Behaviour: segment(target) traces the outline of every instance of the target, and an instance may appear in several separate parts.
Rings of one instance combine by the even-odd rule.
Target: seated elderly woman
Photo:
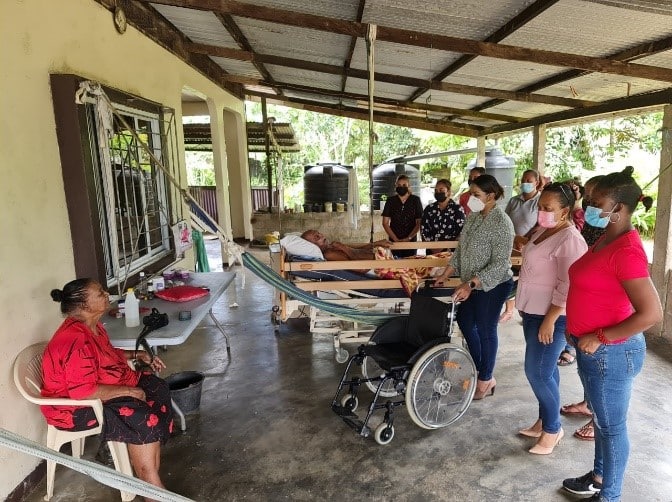
[[[102,441],[114,441],[127,443],[131,463],[138,478],[157,486],[164,487],[159,475],[160,455],[160,444],[165,443],[173,427],[170,393],[166,382],[152,374],[131,369],[127,361],[134,358],[150,365],[151,370],[159,371],[166,366],[157,356],[151,361],[149,354],[113,348],[100,320],[109,307],[109,295],[98,282],[92,279],[77,279],[66,284],[62,289],[51,290],[52,299],[61,304],[61,312],[67,316],[46,347],[42,365],[44,384],[41,394],[46,397],[64,397],[74,399],[98,398],[103,402],[104,424],[101,436]],[[91,407],[43,406],[41,410],[49,424],[64,430],[83,430],[97,426],[97,420]]]

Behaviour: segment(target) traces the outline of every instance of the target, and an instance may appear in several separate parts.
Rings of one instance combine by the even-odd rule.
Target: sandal
[[[574,432],[574,436],[581,440],[586,441],[592,441],[595,439],[594,432],[594,426],[593,419]]]
[[[563,350],[560,355],[557,362],[558,366],[568,366],[574,363],[575,361],[575,354],[574,354],[568,350]]]
[[[580,403],[576,403],[565,405],[561,407],[560,413],[564,415],[579,415],[583,416],[592,417],[592,413],[587,407],[584,401]]]

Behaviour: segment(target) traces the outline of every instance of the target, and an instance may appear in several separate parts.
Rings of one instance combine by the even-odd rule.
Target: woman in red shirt
[[[160,444],[165,443],[173,427],[170,393],[166,382],[152,374],[132,370],[127,362],[134,357],[150,365],[152,370],[159,371],[166,366],[157,356],[152,361],[147,353],[121,350],[113,348],[100,319],[109,308],[109,296],[99,283],[91,279],[77,279],[66,284],[62,290],[51,290],[52,299],[61,303],[61,312],[67,316],[46,347],[42,363],[44,384],[41,394],[46,397],[64,397],[74,399],[98,398],[103,402],[104,420],[101,440],[127,443],[130,460],[138,478],[163,488],[159,474]],[[89,407],[61,406],[42,406],[41,410],[49,424],[64,430],[85,430],[98,425],[93,409]]]
[[[648,261],[639,236],[631,222],[631,216],[642,197],[641,190],[632,177],[633,168],[629,167],[622,172],[607,175],[598,182],[591,195],[592,205],[586,208],[586,223],[596,227],[607,228],[605,234],[580,258],[569,269],[570,285],[566,304],[568,341],[577,347],[578,369],[595,423],[595,457],[592,471],[578,478],[570,478],[563,481],[564,488],[575,494],[592,495],[591,499],[606,502],[619,502],[621,495],[621,489],[629,452],[629,444],[626,422],[633,380],[643,366],[646,348],[643,332],[662,319],[662,306],[648,273]]]

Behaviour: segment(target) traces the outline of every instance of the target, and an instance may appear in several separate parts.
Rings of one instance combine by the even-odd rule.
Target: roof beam
[[[374,111],[372,119],[376,122],[399,126],[469,137],[477,137],[482,134],[482,128],[471,126],[458,126],[425,119],[413,119],[397,114]],[[366,108],[319,105],[309,101],[295,98],[280,98],[276,96],[248,90],[247,95],[265,99],[269,102],[313,112],[333,115],[368,121],[370,112]]]
[[[672,49],[672,36],[651,42],[645,42],[624,50],[612,54],[608,57],[615,60],[630,61],[642,58]],[[521,92],[534,92],[553,85],[592,73],[591,71],[575,70],[569,70],[553,76],[549,77],[527,86],[518,90]],[[505,100],[495,99],[479,105],[471,109],[479,111],[495,106],[504,102]]]
[[[515,101],[529,102],[566,107],[583,107],[595,105],[595,102],[562,97],[511,91],[435,81],[428,81],[424,79],[379,73],[375,73],[375,81],[420,88]],[[257,61],[273,65],[337,75],[341,75],[345,70],[340,66],[332,65],[278,56],[261,54],[214,46],[193,43],[189,45],[189,50],[196,53],[217,56],[245,61]],[[344,73],[349,77],[368,80],[368,71],[351,68]],[[254,85],[271,85],[267,83],[260,84],[258,80],[246,78],[242,80],[236,76],[226,75],[225,80]]]
[[[219,20],[230,35],[242,49],[251,53],[254,54],[254,51],[251,45],[230,14],[215,13],[215,15]],[[274,79],[262,63],[253,60],[252,63],[266,81],[274,85],[271,85],[278,94],[282,94],[282,90],[274,84]]]
[[[537,0],[511,19],[483,41],[495,43],[501,41],[538,16],[550,7],[557,3],[560,0]],[[463,55],[432,78],[434,80],[442,80],[444,79],[477,57],[474,55]],[[421,96],[426,91],[423,89],[417,89],[409,97],[407,101],[412,102]]]
[[[129,0],[94,0],[111,12],[118,6],[123,8],[129,23],[140,31],[147,37],[197,70],[217,84],[222,85],[223,77],[227,73],[207,56],[192,53],[185,48],[191,41],[164,18],[150,5]],[[241,98],[243,94],[241,86],[226,82],[224,89]]]
[[[417,103],[407,103],[387,98],[374,97],[375,104],[392,106],[400,110],[411,111],[415,113],[428,112],[434,112],[449,115],[460,115],[507,123],[514,122],[521,122],[527,119],[518,117],[480,112],[436,105]],[[368,103],[368,95],[336,91],[331,89],[326,89],[313,87],[297,84],[282,82],[277,83],[286,90],[294,90],[302,92],[334,97],[341,100],[346,99],[360,101],[364,103]]]
[[[550,124],[596,115],[601,115],[619,112],[625,110],[632,110],[655,106],[659,106],[672,103],[672,87],[664,90],[622,98],[611,100],[587,109],[579,109],[567,110],[556,113],[541,116],[513,125],[508,124],[495,126],[488,128],[483,131],[483,135],[497,134],[505,132],[511,132],[516,130],[528,128],[542,124]]]
[[[346,57],[344,61],[343,69],[344,69],[341,81],[341,91],[344,92],[346,87],[347,77],[347,73],[350,68],[351,63],[354,52],[358,38],[353,36],[351,38],[348,50]],[[366,0],[360,0],[358,7],[356,19],[357,23],[361,23],[366,2]]]
[[[628,63],[614,60],[492,43],[377,25],[377,40],[381,41],[509,60],[523,61],[552,66],[558,66],[663,81],[672,83],[672,69]],[[364,38],[366,34],[367,25],[363,23],[331,18],[243,3],[233,0],[150,0],[155,3],[209,11],[293,26]]]

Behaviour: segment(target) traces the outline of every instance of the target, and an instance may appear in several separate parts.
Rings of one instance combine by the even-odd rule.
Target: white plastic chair
[[[61,446],[68,442],[72,443],[72,456],[79,459],[83,450],[86,437],[96,435],[102,431],[103,417],[103,406],[100,399],[75,400],[66,398],[45,398],[41,396],[41,388],[43,384],[42,369],[42,356],[47,343],[39,343],[30,346],[21,351],[15,360],[13,368],[14,381],[17,388],[24,398],[33,404],[42,405],[92,406],[99,424],[96,428],[75,432],[58,429],[51,425],[47,424],[47,447],[56,451],[60,450]],[[128,475],[133,476],[126,443],[109,441],[108,445],[117,471]],[[52,461],[47,461],[47,493],[44,500],[50,500],[53,494],[56,463]],[[132,493],[121,491],[121,499],[125,502],[133,500],[136,496]]]

